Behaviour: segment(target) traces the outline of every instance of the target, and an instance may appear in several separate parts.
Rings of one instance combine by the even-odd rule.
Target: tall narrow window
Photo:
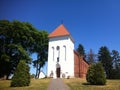
[[[58,46],[56,47],[58,55],[57,58],[57,62],[59,62],[60,56],[60,47]]]
[[[52,53],[53,55],[52,56],[54,62],[54,47],[52,47]]]
[[[64,58],[66,62],[66,46],[64,44],[63,48],[64,46]]]

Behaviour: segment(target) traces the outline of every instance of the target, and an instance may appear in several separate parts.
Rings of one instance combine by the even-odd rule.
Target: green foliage
[[[1,55],[1,60],[5,60],[3,61],[9,62],[10,58],[8,55],[4,54]]]
[[[114,79],[120,79],[120,68],[116,68],[118,69],[113,69],[112,72],[111,76],[113,80]]]
[[[10,57],[8,55],[4,54],[2,54],[0,60],[0,77],[4,77],[4,74],[5,75],[9,75],[10,66],[9,61],[10,61]],[[7,67],[2,67],[5,66]],[[4,79],[5,79],[6,78],[4,78]]]
[[[48,52],[47,54],[48,50],[48,40],[47,36],[48,38],[48,33],[46,31],[42,31],[42,33],[37,33],[37,37],[36,35],[37,39],[36,40],[37,44],[35,48],[34,49],[37,54],[37,60],[35,60],[33,61],[33,65],[36,69],[36,73],[35,78],[38,78],[40,73],[41,68],[45,65],[45,63],[47,60]]]
[[[81,44],[79,44],[77,50],[77,52],[81,55],[85,55],[85,51],[83,45]]]
[[[105,70],[107,77],[107,78],[112,79],[120,79],[120,59],[119,52],[115,50],[112,50],[111,54],[106,46],[103,47],[101,47],[98,54],[99,54],[98,59],[102,64]]]
[[[16,87],[29,86],[30,82],[30,76],[29,71],[29,67],[25,62],[24,60],[21,60],[18,65],[14,74],[13,79],[12,77],[11,87]]]
[[[6,76],[8,77],[10,74],[14,73],[15,70],[20,60],[23,59],[27,62],[25,63],[31,63],[31,61],[30,54],[35,53],[41,57],[43,54],[45,60],[42,59],[42,62],[45,62],[47,60],[45,56],[47,56],[48,39],[48,33],[45,31],[40,31],[33,27],[32,24],[28,23],[29,22],[12,21],[11,22],[7,20],[0,20],[0,78]],[[41,60],[40,57],[39,60]]]
[[[99,55],[98,58],[98,59],[102,64],[106,73],[108,79],[109,77],[109,79],[112,78],[111,76],[112,72],[113,65],[112,67],[113,63],[112,65],[112,59],[109,51],[107,47],[105,46],[104,46],[100,48],[98,55]]]
[[[101,63],[97,63],[95,64],[91,64],[91,65],[88,70],[86,77],[87,82],[91,83],[89,84],[98,85],[105,85],[106,83],[106,79],[105,75],[104,70]]]
[[[120,59],[119,52],[115,50],[112,50],[111,57],[112,57],[113,67],[115,69],[120,68]]]
[[[111,75],[112,79],[120,79],[120,59],[119,52],[115,50],[112,50],[111,56],[112,58],[113,65],[112,74]]]

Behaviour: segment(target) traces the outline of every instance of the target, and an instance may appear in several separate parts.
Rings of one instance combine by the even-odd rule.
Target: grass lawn
[[[71,78],[73,79],[63,79],[63,80],[71,89],[72,90],[120,90],[120,80],[107,80],[107,81],[106,85],[102,86],[98,85],[85,85],[86,81],[85,79],[75,78]]]
[[[24,87],[10,87],[10,84],[11,80],[0,80],[0,90],[47,90],[49,82],[50,82],[50,79],[32,79],[31,82],[30,86]]]

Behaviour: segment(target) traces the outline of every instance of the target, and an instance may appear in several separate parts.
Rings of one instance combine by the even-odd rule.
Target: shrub
[[[93,64],[89,67],[86,77],[87,82],[88,82],[93,85],[105,85],[106,83],[106,79],[103,67],[101,63],[99,62],[100,63]]]
[[[30,78],[29,67],[25,62],[24,60],[20,60],[19,64],[18,65],[14,74],[13,79],[12,77],[11,87],[16,87],[29,86],[30,82]]]

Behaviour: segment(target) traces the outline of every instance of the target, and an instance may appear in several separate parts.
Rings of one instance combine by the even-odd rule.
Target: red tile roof
[[[56,28],[52,33],[50,33],[48,37],[50,38],[53,37],[65,36],[70,35],[70,34],[63,24],[62,24]]]

